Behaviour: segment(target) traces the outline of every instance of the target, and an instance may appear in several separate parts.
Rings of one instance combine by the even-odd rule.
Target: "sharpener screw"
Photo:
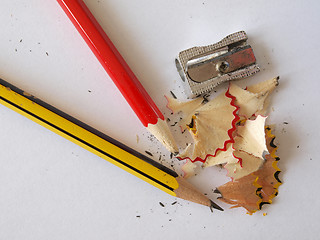
[[[229,63],[226,61],[224,61],[217,64],[217,70],[222,73],[224,73],[228,70],[229,66]]]

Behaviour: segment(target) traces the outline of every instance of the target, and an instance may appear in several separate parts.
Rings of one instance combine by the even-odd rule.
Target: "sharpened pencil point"
[[[213,213],[213,208],[221,211],[224,211],[224,209],[222,208],[211,200],[210,199],[211,204],[210,208]]]
[[[216,188],[214,191],[214,193],[221,194],[221,192]]]

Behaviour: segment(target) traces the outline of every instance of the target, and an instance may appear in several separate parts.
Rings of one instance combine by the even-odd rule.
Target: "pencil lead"
[[[213,213],[213,208],[218,209],[216,210],[224,211],[224,209],[222,208],[211,200],[210,199],[211,204],[210,209]]]
[[[218,189],[217,187],[214,191],[214,193],[221,194],[221,193]]]

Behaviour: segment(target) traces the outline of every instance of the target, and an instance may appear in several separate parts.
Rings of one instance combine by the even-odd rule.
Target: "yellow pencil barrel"
[[[46,103],[30,95],[1,79],[0,80],[0,103],[56,133],[80,146],[119,167],[149,183],[166,192],[176,197],[174,190],[178,188],[178,183],[176,179],[178,175],[173,171],[134,150],[122,144],[108,136],[87,125]]]

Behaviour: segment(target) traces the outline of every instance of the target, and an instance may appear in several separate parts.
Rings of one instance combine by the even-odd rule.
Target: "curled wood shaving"
[[[278,189],[281,184],[279,177],[280,170],[277,165],[280,159],[275,153],[277,148],[274,144],[275,136],[271,132],[270,125],[265,128],[266,135],[267,147],[270,154],[265,156],[266,160],[260,169],[248,175],[238,179],[234,181],[231,181],[219,187],[216,192],[221,194],[220,200],[229,204],[233,205],[232,208],[237,207],[243,207],[251,214],[261,209],[264,204],[271,204],[273,199],[278,193]]]
[[[236,98],[235,104],[240,108],[238,114],[246,118],[250,118],[252,116],[256,114],[265,115],[267,106],[265,103],[267,98],[279,83],[279,77],[277,77],[251,86],[250,86],[245,89],[240,88],[240,87],[233,83],[230,84],[229,90],[230,94]]]
[[[202,98],[198,98],[193,100],[187,101],[181,101],[177,99],[166,96],[167,102],[167,107],[173,112],[171,113],[176,113],[181,112],[183,116],[179,124],[181,128],[181,131],[184,131],[190,123],[192,119],[192,117],[195,113],[196,109],[200,107],[203,103],[204,99]]]
[[[228,143],[233,142],[232,134],[235,129],[235,124],[238,119],[237,115],[235,114],[238,108],[232,104],[234,98],[226,93],[227,94],[222,94],[216,98],[197,108],[191,119],[191,124],[188,125],[188,129],[193,139],[193,144],[189,145],[178,157],[181,159],[190,159],[192,162],[197,161],[206,162],[207,157],[216,155],[218,151],[226,151]]]

